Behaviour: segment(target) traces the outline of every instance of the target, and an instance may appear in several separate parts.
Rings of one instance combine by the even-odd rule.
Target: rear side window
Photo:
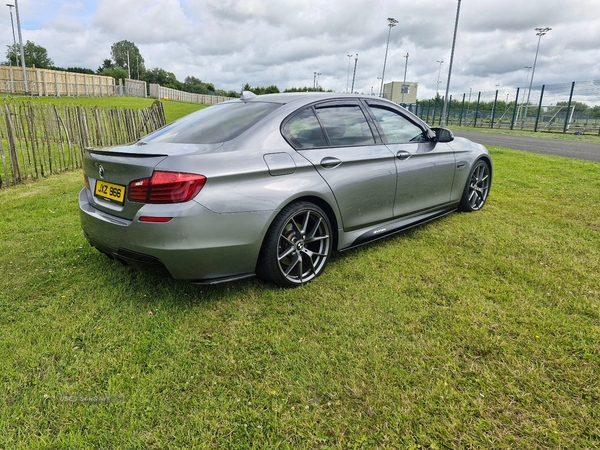
[[[169,143],[196,144],[210,144],[226,142],[238,136],[276,109],[281,106],[281,104],[252,102],[245,103],[241,102],[228,103],[212,106],[191,114],[143,138],[141,142],[150,143],[164,142]]]
[[[376,144],[373,135],[366,119],[361,109],[358,105],[335,105],[317,108],[317,114],[325,130],[331,146],[350,146],[371,145]]]
[[[283,126],[283,134],[292,144],[295,148],[306,149],[322,147],[328,146],[321,127],[314,113],[312,108],[307,108],[296,115]]]

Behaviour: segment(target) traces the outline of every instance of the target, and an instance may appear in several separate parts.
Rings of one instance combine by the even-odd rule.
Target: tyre
[[[459,207],[460,211],[471,212],[480,210],[484,205],[488,197],[491,185],[491,172],[489,164],[486,161],[480,160],[475,163],[472,169],[465,187]]]
[[[256,271],[258,276],[281,287],[296,287],[311,281],[323,272],[330,257],[332,248],[332,237],[330,220],[321,208],[309,202],[298,202],[289,205],[282,210],[270,226],[263,244]]]

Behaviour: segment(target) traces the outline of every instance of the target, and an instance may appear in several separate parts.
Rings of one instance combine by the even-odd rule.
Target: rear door
[[[392,218],[396,184],[395,156],[388,148],[375,138],[374,131],[358,101],[353,100],[323,102],[306,108],[295,115],[284,124],[283,131],[285,137],[304,157],[310,161],[330,187],[337,201],[345,230],[356,229]]]
[[[398,178],[394,207],[394,216],[399,217],[437,207],[449,203],[456,165],[454,151],[447,143],[439,143],[427,136],[426,129],[416,122],[411,120],[408,113],[387,103],[368,100],[369,109],[377,124],[381,137],[389,149],[395,156]]]

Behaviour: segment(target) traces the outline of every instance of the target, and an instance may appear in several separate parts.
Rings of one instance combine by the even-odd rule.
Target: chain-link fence
[[[461,126],[499,128],[583,134],[600,134],[600,80],[577,82],[519,88],[480,92],[472,92],[449,96],[446,112],[445,123],[449,126]],[[407,108],[432,125],[441,123],[444,99],[439,97],[407,105]]]

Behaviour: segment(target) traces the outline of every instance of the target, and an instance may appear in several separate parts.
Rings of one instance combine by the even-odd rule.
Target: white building
[[[383,93],[383,97],[396,103],[402,103],[409,104],[416,103],[417,97],[418,83],[412,82],[402,82],[395,81],[384,84]]]

